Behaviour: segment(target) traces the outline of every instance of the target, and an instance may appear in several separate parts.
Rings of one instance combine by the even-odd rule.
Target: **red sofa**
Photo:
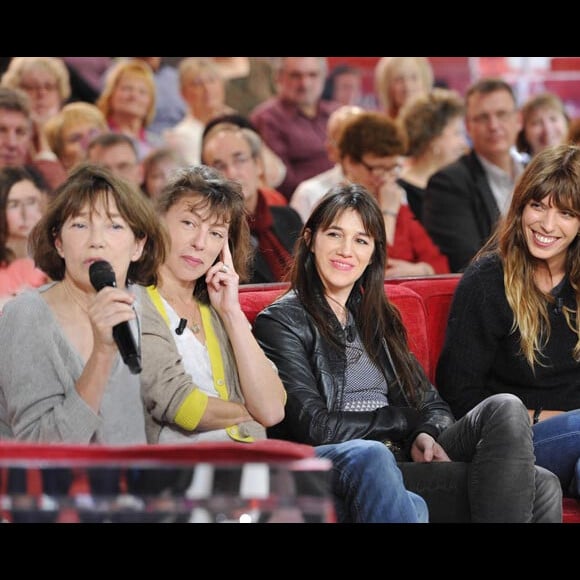
[[[398,307],[407,330],[410,347],[434,384],[436,367],[444,339],[447,318],[454,290],[460,278],[460,274],[448,274],[439,276],[390,279],[385,282],[385,292],[389,299]],[[283,293],[286,288],[286,284],[271,284],[267,285],[249,285],[240,287],[240,303],[251,324],[262,309]],[[563,522],[568,523],[580,523],[580,501],[565,497],[563,505]]]

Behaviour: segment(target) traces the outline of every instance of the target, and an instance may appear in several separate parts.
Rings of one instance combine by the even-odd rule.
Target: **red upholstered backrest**
[[[423,366],[426,373],[430,376],[430,367],[429,346],[427,338],[427,326],[426,313],[421,297],[411,289],[405,287],[401,284],[391,284],[385,283],[385,292],[390,301],[398,308],[408,333],[409,347]],[[250,323],[253,324],[258,313],[284,293],[287,285],[276,284],[272,286],[267,285],[248,287],[241,286],[239,296],[241,306]]]
[[[257,289],[250,291],[246,290],[239,293],[239,298],[242,309],[251,324],[253,324],[258,313],[280,296],[286,291],[286,287],[276,287],[271,289],[266,286],[261,289]]]
[[[454,292],[461,276],[457,274],[435,279],[426,278],[418,279],[411,279],[401,282],[400,285],[414,290],[422,299],[426,313],[427,327],[426,331],[429,351],[430,380],[434,382],[437,363],[443,345],[449,312]]]
[[[409,347],[423,367],[429,377],[431,373],[430,364],[429,346],[427,332],[427,314],[424,305],[420,296],[411,289],[400,284],[396,285],[385,282],[385,292],[390,302],[398,308],[407,331]]]

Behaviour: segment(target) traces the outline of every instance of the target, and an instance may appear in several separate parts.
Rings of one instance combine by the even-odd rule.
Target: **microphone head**
[[[109,262],[102,260],[91,264],[89,268],[89,275],[91,283],[97,292],[107,286],[116,287],[116,277],[113,268]]]

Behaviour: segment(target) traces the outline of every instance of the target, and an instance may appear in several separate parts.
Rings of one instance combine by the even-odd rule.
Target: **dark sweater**
[[[456,417],[460,417],[489,395],[504,392],[517,394],[529,409],[570,410],[580,407],[580,364],[573,360],[572,351],[577,339],[567,325],[564,316],[552,305],[548,306],[551,328],[550,339],[544,350],[543,366],[535,366],[534,373],[520,352],[519,332],[510,333],[513,315],[505,296],[502,265],[498,256],[482,258],[467,268],[458,284],[451,307],[445,341],[437,368],[436,383],[441,394],[450,405]],[[561,298],[566,306],[575,309],[574,293],[567,280],[553,293]]]

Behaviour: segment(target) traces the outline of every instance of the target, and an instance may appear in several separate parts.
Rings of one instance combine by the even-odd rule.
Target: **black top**
[[[422,223],[423,207],[423,202],[425,194],[425,189],[411,183],[400,177],[396,182],[405,190],[408,204],[416,218]]]
[[[552,292],[556,299],[548,308],[551,327],[550,338],[544,350],[543,366],[536,365],[533,371],[520,353],[519,332],[511,333],[513,315],[506,298],[503,277],[503,266],[498,256],[481,258],[466,269],[456,289],[450,312],[445,340],[437,368],[436,383],[440,392],[450,405],[456,417],[460,417],[489,395],[504,392],[512,393],[520,397],[528,409],[569,410],[580,407],[580,364],[573,359],[572,351],[578,337],[569,328],[561,311],[562,304],[575,310],[575,295],[567,279]]]

